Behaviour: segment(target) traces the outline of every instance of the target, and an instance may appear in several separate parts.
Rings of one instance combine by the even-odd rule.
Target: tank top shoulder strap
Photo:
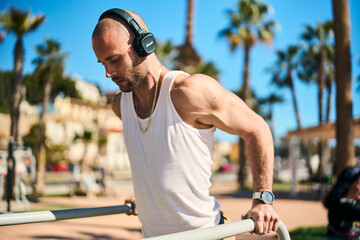
[[[162,94],[165,93],[169,93],[173,84],[174,81],[177,75],[178,76],[180,74],[188,74],[182,71],[169,71],[164,77],[162,84],[162,91],[161,89]]]

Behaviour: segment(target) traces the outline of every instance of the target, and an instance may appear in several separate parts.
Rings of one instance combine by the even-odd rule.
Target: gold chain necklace
[[[148,120],[146,128],[143,131],[142,129],[139,122],[139,118],[137,113],[136,112],[138,126],[140,130],[142,133],[146,133],[149,127],[151,120],[152,116],[155,106],[157,95],[158,86],[160,79],[160,77],[162,69],[162,65],[161,65],[159,70],[158,73],[158,77],[156,83],[155,90],[155,94],[153,102],[152,107],[149,118],[149,120]]]

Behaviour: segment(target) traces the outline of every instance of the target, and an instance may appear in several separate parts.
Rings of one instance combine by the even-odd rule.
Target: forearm
[[[246,148],[248,159],[249,164],[252,172],[253,180],[253,190],[256,191],[268,190],[272,190],[273,179],[274,157],[274,146],[271,132],[269,128],[266,123],[262,123],[265,124],[261,128],[246,139]]]
[[[246,148],[248,157],[248,161],[252,171],[253,179],[253,188],[254,192],[258,192],[267,190],[272,191],[273,175],[274,149],[272,137],[271,133],[267,125],[263,120],[256,123],[257,129],[252,128],[252,133],[245,138],[246,144]],[[262,201],[258,199],[253,199],[252,206],[250,210],[242,218],[252,218],[255,222],[255,233],[260,234],[269,233],[276,230],[278,228],[279,216],[275,211],[272,205],[266,204]]]

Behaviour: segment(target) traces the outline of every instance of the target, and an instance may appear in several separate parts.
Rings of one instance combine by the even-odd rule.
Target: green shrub
[[[290,235],[292,240],[324,240],[326,235],[327,229],[327,227],[325,226],[318,226],[316,227],[310,227],[302,228],[298,228],[294,230],[290,231]]]

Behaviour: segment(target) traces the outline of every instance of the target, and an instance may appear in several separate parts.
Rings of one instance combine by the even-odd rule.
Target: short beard
[[[123,92],[131,92],[137,88],[143,81],[145,79],[136,72],[132,72],[129,79],[131,79],[132,80],[127,80],[127,85],[120,87],[119,85],[120,90]]]
[[[123,92],[131,92],[137,88],[139,84],[132,82],[126,82],[129,83],[125,86],[119,86],[119,87],[122,93]]]

